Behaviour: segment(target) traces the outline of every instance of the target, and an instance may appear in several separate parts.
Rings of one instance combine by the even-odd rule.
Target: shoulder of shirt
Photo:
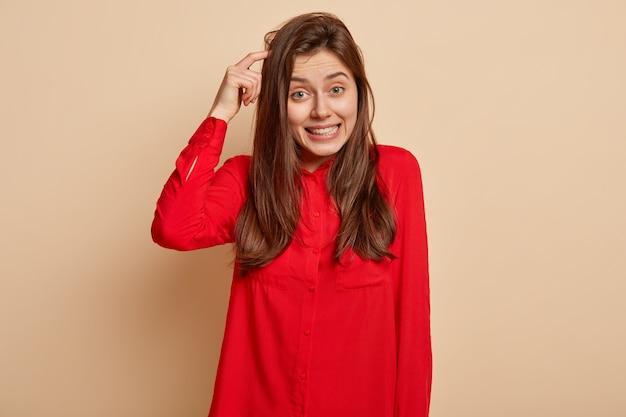
[[[219,170],[224,170],[230,173],[234,176],[241,179],[246,179],[248,175],[251,160],[251,156],[247,155],[239,155],[228,158]]]
[[[394,146],[384,145],[378,145],[379,160],[377,168],[379,179],[386,189],[390,197],[394,199],[399,198],[411,198],[408,196],[418,196],[421,189],[421,172],[419,164],[414,155],[406,149]]]
[[[251,156],[249,155],[238,155],[228,158],[226,162],[228,162],[240,165],[245,165],[249,166],[251,160]]]
[[[404,172],[407,170],[419,169],[419,165],[415,156],[409,151],[400,147],[389,145],[376,145],[379,153],[379,160],[378,169],[382,172]]]

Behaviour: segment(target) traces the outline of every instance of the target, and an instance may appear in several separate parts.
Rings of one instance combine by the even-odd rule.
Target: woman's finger
[[[261,75],[260,73],[246,69],[242,69],[234,66],[227,69],[226,83],[235,89],[240,90],[238,94],[245,105],[248,105],[252,99],[256,97],[260,93]]]
[[[264,51],[260,51],[248,53],[242,60],[238,62],[235,66],[244,68],[249,69],[255,62],[260,61],[264,59],[269,55],[269,51],[265,50]]]

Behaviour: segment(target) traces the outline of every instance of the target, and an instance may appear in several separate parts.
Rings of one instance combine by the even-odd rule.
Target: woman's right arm
[[[249,158],[239,157],[230,159],[216,173],[215,169],[219,161],[228,122],[237,114],[242,103],[248,105],[255,102],[259,94],[261,79],[260,73],[249,69],[251,65],[267,56],[267,50],[249,54],[237,64],[228,68],[208,117],[197,130],[176,161],[176,168],[165,185],[157,204],[151,231],[153,240],[163,247],[181,250],[189,250],[207,247],[234,241],[234,227],[238,213],[246,197],[246,185],[249,162]]]
[[[222,168],[214,172],[219,160],[226,131],[226,123],[222,120],[208,117],[200,126],[176,161],[176,168],[169,177],[157,202],[154,218],[151,230],[153,240],[162,247],[180,250],[192,250],[232,242],[234,226],[238,212],[245,198],[245,185],[247,174],[247,159],[235,158],[226,162]]]

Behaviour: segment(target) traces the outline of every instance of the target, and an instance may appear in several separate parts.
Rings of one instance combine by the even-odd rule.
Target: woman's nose
[[[320,97],[315,99],[315,104],[312,110],[312,114],[311,114],[313,118],[328,118],[331,114],[331,110],[326,101],[324,97]]]

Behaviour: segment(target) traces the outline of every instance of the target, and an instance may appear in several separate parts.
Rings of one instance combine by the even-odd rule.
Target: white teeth
[[[307,130],[313,134],[318,135],[329,135],[333,134],[339,129],[339,125],[334,125],[336,126],[332,126],[324,128],[318,129],[308,128]]]

